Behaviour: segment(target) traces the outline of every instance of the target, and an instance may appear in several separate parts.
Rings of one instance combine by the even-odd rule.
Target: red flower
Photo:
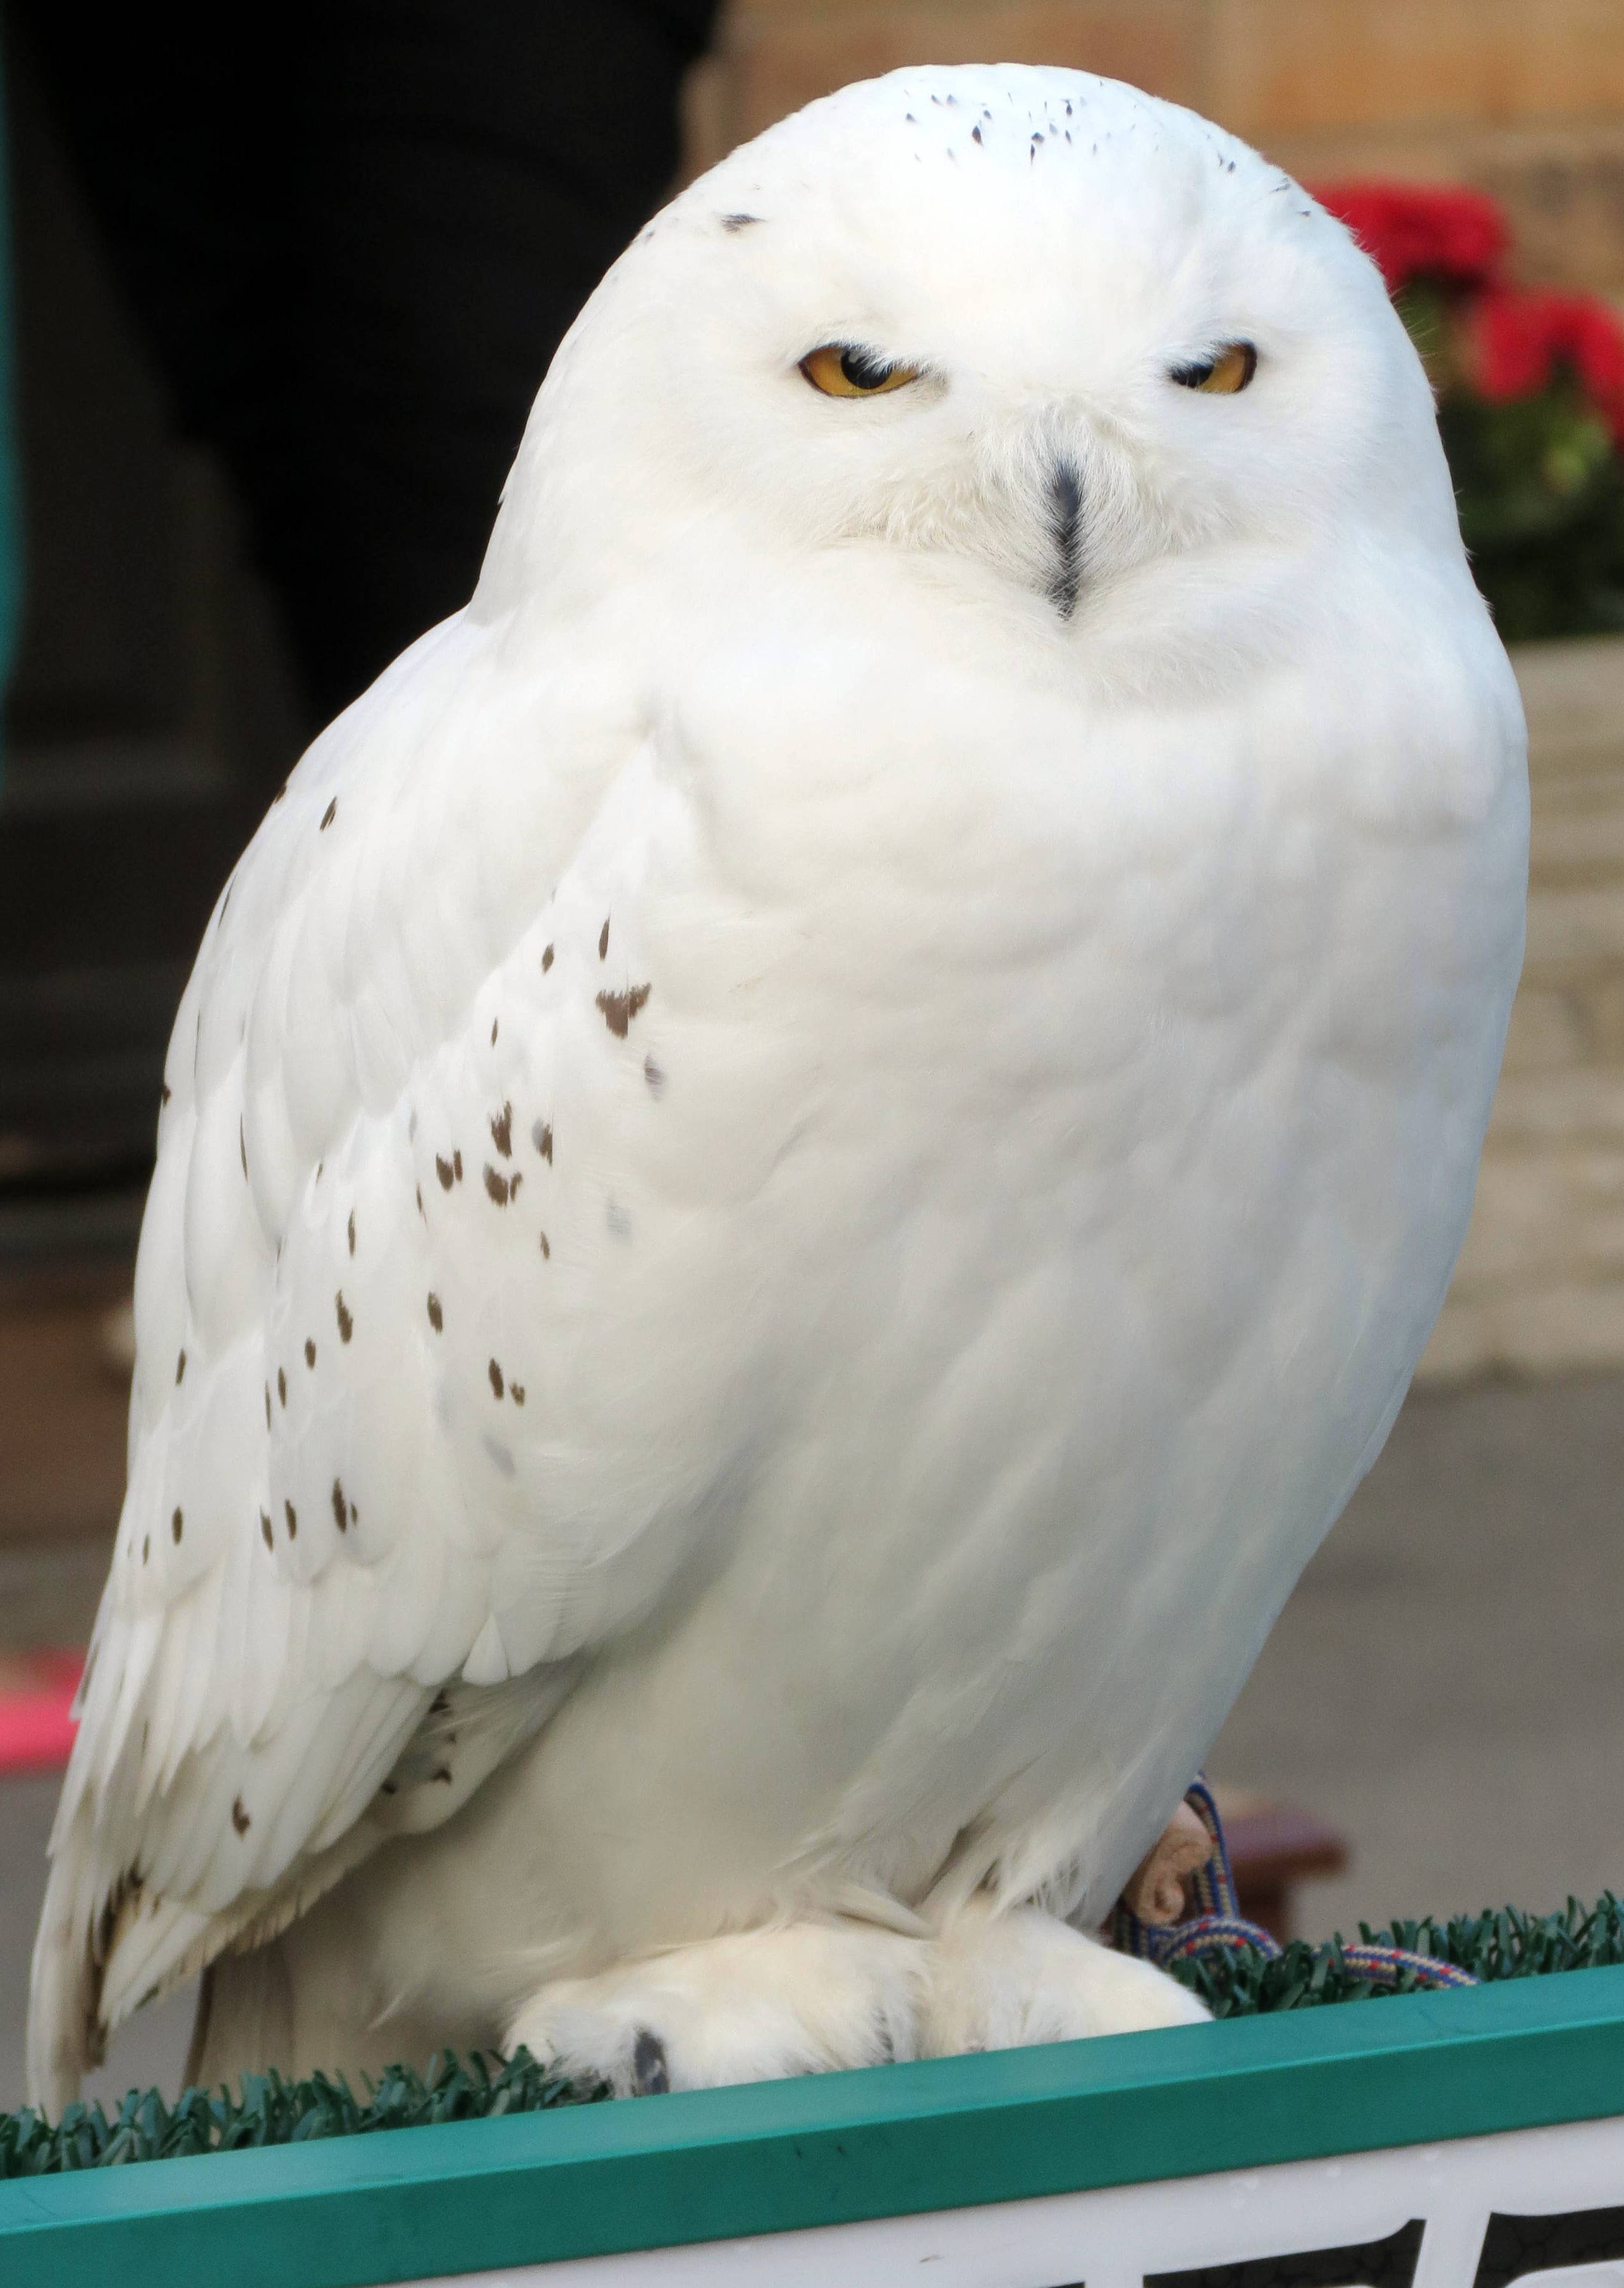
[[[1547,290],[1532,290],[1501,285],[1489,289],[1478,298],[1471,319],[1474,375],[1482,396],[1495,402],[1533,394],[1547,386],[1557,365],[1567,366],[1620,442],[1624,444],[1624,326],[1608,305],[1592,296]]]
[[[1318,186],[1312,193],[1324,207],[1343,220],[1380,267],[1390,293],[1419,276],[1431,276],[1462,285],[1484,284],[1493,276],[1509,241],[1507,224],[1493,199],[1470,187],[1367,179]]]

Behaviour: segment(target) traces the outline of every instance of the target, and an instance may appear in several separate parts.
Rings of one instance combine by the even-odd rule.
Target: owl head
[[[1063,655],[1246,592],[1259,568],[1340,559],[1347,571],[1418,550],[1464,579],[1454,502],[1425,377],[1373,266],[1344,229],[1281,171],[1206,119],[1115,82],[1058,69],[1002,66],[907,70],[847,89],[775,125],[687,188],[647,227],[604,282],[560,351],[532,417],[488,576],[491,583],[634,584],[642,565],[703,581],[706,567],[820,562],[862,584],[877,571],[933,599],[955,594]]]

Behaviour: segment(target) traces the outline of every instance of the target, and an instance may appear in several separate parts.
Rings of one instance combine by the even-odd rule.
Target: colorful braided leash
[[[1113,1917],[1113,1942],[1116,1948],[1169,1970],[1176,1963],[1223,1953],[1254,1950],[1266,1958],[1279,1958],[1285,1950],[1268,1930],[1241,1916],[1221,1818],[1205,1776],[1199,1776],[1184,1798],[1207,1829],[1214,1847],[1207,1862],[1188,1879],[1189,1894],[1196,1912],[1179,1923],[1164,1926],[1146,1924],[1120,1903]],[[1379,1986],[1396,1986],[1406,1972],[1422,1986],[1435,1989],[1472,1986],[1478,1982],[1470,1973],[1427,1955],[1396,1947],[1344,1943],[1340,1946],[1340,1960],[1351,1971]]]

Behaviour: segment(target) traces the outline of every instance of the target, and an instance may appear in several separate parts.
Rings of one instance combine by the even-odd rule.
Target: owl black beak
[[[1054,568],[1045,591],[1063,621],[1070,618],[1076,606],[1081,575],[1081,485],[1076,467],[1068,461],[1058,462],[1049,484],[1050,528]]]

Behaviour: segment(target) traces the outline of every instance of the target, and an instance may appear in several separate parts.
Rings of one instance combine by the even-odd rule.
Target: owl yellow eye
[[[921,369],[907,364],[886,364],[862,349],[847,345],[831,344],[816,348],[800,361],[800,369],[811,384],[826,395],[848,398],[870,397],[900,389],[918,378]]]
[[[1168,377],[1181,386],[1211,394],[1232,394],[1246,389],[1253,378],[1257,366],[1257,352],[1250,342],[1232,343],[1209,360],[1172,369]]]

